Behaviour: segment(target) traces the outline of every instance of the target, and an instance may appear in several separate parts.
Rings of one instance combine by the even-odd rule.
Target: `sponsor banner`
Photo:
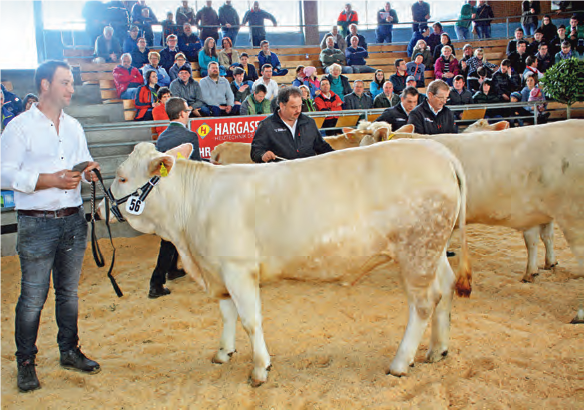
[[[199,144],[201,157],[209,159],[212,151],[216,146],[224,142],[238,142],[251,143],[259,122],[268,116],[261,115],[259,116],[233,117],[219,118],[204,118],[191,121],[191,130],[197,134],[199,138]]]

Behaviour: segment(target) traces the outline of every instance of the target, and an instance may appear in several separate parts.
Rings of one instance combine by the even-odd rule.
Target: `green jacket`
[[[241,115],[271,114],[271,101],[266,98],[260,103],[257,103],[252,94],[247,97],[242,104],[240,111]]]
[[[459,20],[456,22],[456,26],[460,27],[469,28],[472,22],[472,14],[476,14],[476,8],[473,6],[469,4],[464,4],[461,9]]]

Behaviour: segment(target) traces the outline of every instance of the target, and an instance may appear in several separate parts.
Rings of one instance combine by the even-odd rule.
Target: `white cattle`
[[[486,119],[480,119],[466,128],[462,133],[470,133],[482,131],[501,131],[509,128],[510,126],[509,121],[500,121],[494,124],[489,124]]]
[[[540,236],[546,247],[544,269],[550,269],[557,264],[553,248],[553,220],[558,223],[576,256],[584,258],[584,146],[583,120],[571,120],[542,125],[508,129],[498,132],[477,132],[466,134],[444,134],[431,136],[396,132],[392,139],[409,138],[429,138],[445,145],[457,156],[463,165],[468,182],[468,199],[467,224],[475,223],[505,226],[522,231],[528,252],[528,261],[523,281],[532,282],[538,273],[537,256],[537,247]]]
[[[186,271],[213,297],[219,299],[224,326],[219,350],[212,360],[216,363],[227,363],[235,350],[235,333],[238,314],[251,341],[254,366],[250,380],[255,387],[267,381],[270,359],[264,340],[259,289],[260,282],[287,278],[301,280],[355,282],[374,268],[392,260],[398,264],[408,298],[409,318],[405,334],[388,372],[395,376],[405,375],[414,358],[422,336],[432,315],[431,341],[426,357],[431,362],[443,359],[448,349],[451,304],[454,289],[462,296],[470,295],[471,275],[465,240],[465,178],[459,161],[443,145],[430,141],[403,141],[335,152],[320,156],[275,164],[218,166],[175,158],[178,150],[187,159],[193,146],[183,145],[165,154],[157,152],[151,143],[139,143],[125,162],[119,166],[110,190],[117,199],[130,194],[160,172],[163,163],[168,171],[144,202],[141,215],[130,215],[123,205],[122,213],[133,228],[145,233],[154,233],[176,245]],[[460,268],[456,279],[445,256],[447,242],[458,217],[462,239]]]

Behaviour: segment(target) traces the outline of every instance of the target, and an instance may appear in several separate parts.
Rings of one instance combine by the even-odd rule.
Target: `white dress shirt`
[[[15,209],[28,210],[57,210],[63,208],[78,206],[82,204],[80,183],[75,190],[65,190],[54,188],[35,191],[36,184],[41,173],[48,174],[66,169],[70,170],[79,163],[86,161],[92,161],[83,129],[79,122],[61,111],[58,134],[54,124],[37,107],[35,102],[30,110],[23,113],[12,120],[5,129],[1,137],[1,165],[0,163],[2,189],[14,190]]]
[[[272,79],[270,79],[268,84],[266,84],[263,77],[261,77],[253,83],[252,88],[252,92],[255,92],[255,88],[257,84],[262,84],[267,87],[267,92],[265,98],[271,101],[273,98],[277,97],[278,93],[278,85],[276,81]]]

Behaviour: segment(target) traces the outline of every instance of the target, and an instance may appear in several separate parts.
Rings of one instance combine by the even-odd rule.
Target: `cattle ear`
[[[342,130],[343,134],[347,135],[354,133],[356,130],[352,128],[348,127],[343,127]]]
[[[386,141],[390,139],[389,135],[390,131],[390,129],[386,128],[378,128],[374,133],[374,135],[373,135],[376,141]]]
[[[414,133],[415,129],[415,126],[412,124],[406,124],[394,132],[399,133]]]
[[[163,176],[161,177],[167,176],[170,172],[175,162],[175,158],[169,155],[162,155],[164,156],[159,156],[150,161],[149,168],[149,172],[150,176]]]
[[[509,128],[509,122],[507,121],[501,121],[494,124],[492,126],[495,131],[500,131],[505,130]]]
[[[166,155],[170,155],[174,157],[175,158],[180,158],[189,159],[194,149],[193,145],[190,143],[185,143],[165,152]]]

